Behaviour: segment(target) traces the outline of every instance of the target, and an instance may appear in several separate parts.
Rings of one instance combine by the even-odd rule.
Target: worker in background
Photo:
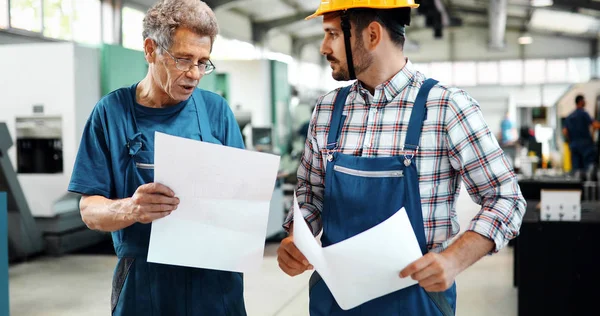
[[[305,150],[298,172],[297,196],[301,210],[314,235],[321,233],[322,246],[335,244],[370,229],[405,208],[424,256],[406,267],[398,267],[399,277],[417,280],[418,284],[370,301],[348,311],[341,310],[327,286],[315,272],[310,279],[310,315],[428,315],[453,314],[456,309],[456,276],[485,255],[497,252],[518,234],[526,205],[515,176],[495,138],[484,121],[480,107],[465,91],[442,85],[418,72],[413,64],[404,56],[405,26],[410,24],[410,9],[418,7],[413,0],[379,1],[322,0],[319,9],[309,18],[323,16],[324,37],[320,50],[330,63],[334,80],[343,81],[357,79],[352,85],[332,91],[318,99],[310,126]],[[278,253],[279,266],[287,275],[294,276],[313,268],[295,246],[291,211],[284,226],[290,234],[281,243]],[[464,233],[451,244],[451,239],[459,233],[455,203],[463,180],[473,200],[481,205],[481,210]]]
[[[585,109],[586,102],[583,95],[578,95],[575,99],[576,109],[565,120],[565,125],[563,128],[563,133],[569,144],[569,148],[571,153],[572,171],[582,173],[587,171],[594,166],[596,158],[596,148],[594,144],[590,130],[591,126],[594,130],[600,129],[600,122],[593,119]]]
[[[162,0],[149,9],[143,21],[144,55],[149,65],[146,77],[128,87],[119,89],[105,96],[97,103],[86,124],[68,190],[82,194],[80,206],[83,221],[92,229],[111,233],[118,260],[112,283],[111,310],[114,315],[246,315],[243,293],[243,276],[237,273],[150,263],[146,261],[152,222],[176,212],[179,202],[176,192],[161,184],[153,183],[154,131],[231,147],[243,148],[242,136],[233,114],[225,100],[216,94],[196,88],[201,78],[215,69],[209,58],[218,30],[217,20],[213,12],[204,2],[196,0]]]
[[[501,123],[501,142],[503,145],[507,145],[512,144],[517,140],[517,131],[514,123],[511,117],[511,116],[510,112],[507,112],[504,118]]]

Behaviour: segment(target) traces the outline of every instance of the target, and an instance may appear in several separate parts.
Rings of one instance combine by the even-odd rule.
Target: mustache
[[[340,62],[337,59],[330,55],[327,55],[326,57],[327,61],[332,62]]]

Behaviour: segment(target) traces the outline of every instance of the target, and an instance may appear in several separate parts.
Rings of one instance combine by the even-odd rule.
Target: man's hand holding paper
[[[418,283],[410,278],[400,278],[399,274],[402,269],[422,257],[419,246],[406,212],[403,208],[386,221],[362,233],[336,244],[323,248],[318,244],[307,225],[295,199],[294,204],[294,244],[313,266],[327,284],[340,307],[347,310],[379,297]]]
[[[149,262],[228,271],[243,272],[253,271],[259,269],[263,259],[270,202],[275,184],[279,163],[279,157],[274,155],[238,149],[157,133],[155,139],[155,182],[163,184],[175,192],[179,200],[177,211],[166,217],[153,222],[148,255]]]

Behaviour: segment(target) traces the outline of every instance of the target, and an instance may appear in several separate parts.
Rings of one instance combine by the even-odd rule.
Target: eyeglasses
[[[198,67],[201,75],[207,75],[213,72],[215,68],[214,64],[209,60],[203,63],[195,64],[189,59],[179,58],[174,57],[166,48],[159,44],[160,47],[163,48],[166,53],[175,61],[175,65],[178,70],[186,72],[191,71],[193,67]]]

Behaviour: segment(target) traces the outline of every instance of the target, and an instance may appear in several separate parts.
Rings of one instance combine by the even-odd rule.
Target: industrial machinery
[[[7,200],[8,205],[7,212],[8,228],[9,258],[12,262],[13,259],[22,258],[33,255],[42,251],[44,246],[42,237],[37,227],[17,178],[16,173],[10,160],[7,153],[13,143],[5,123],[0,123],[0,191],[7,192]]]
[[[20,184],[16,173],[7,153],[13,142],[6,124],[0,121],[0,191],[8,192],[8,220],[9,256],[11,261],[18,260],[43,252],[52,255],[59,255],[81,249],[98,243],[110,237],[110,235],[88,229],[81,219],[79,208],[80,195],[68,193],[51,205],[55,215],[51,217],[34,217],[31,211]],[[25,163],[21,166],[27,170],[43,168],[55,169],[53,159],[59,146],[55,145],[57,139],[44,139],[42,135],[28,135],[28,141],[21,143],[27,158],[31,163]],[[49,160],[43,157],[50,155]],[[48,144],[52,146],[42,147]]]

